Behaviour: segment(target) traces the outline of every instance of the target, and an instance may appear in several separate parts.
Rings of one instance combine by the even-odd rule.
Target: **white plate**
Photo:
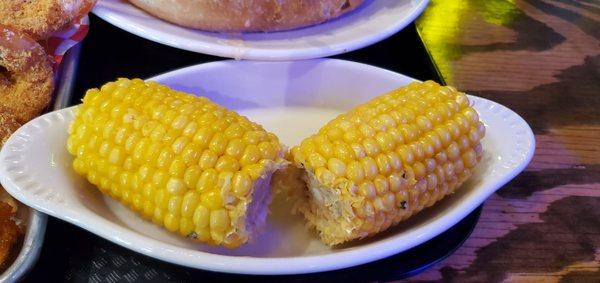
[[[18,130],[9,140],[0,153],[0,174],[2,183],[11,194],[24,203],[51,215],[72,223],[129,249],[166,261],[191,267],[224,272],[254,274],[282,274],[305,273],[339,269],[373,261],[401,252],[424,242],[446,230],[463,218],[495,191],[524,169],[530,160],[534,150],[534,137],[527,123],[515,113],[503,106],[485,99],[469,96],[487,127],[487,134],[483,142],[485,154],[473,177],[456,193],[381,236],[349,246],[333,249],[321,244],[313,232],[307,231],[301,218],[290,216],[275,203],[265,232],[255,243],[233,250],[196,243],[167,232],[135,215],[119,203],[103,195],[83,178],[76,175],[71,168],[71,157],[65,149],[67,127],[73,116],[73,107],[45,115],[30,122]],[[238,110],[277,134],[287,145],[293,145],[318,128],[335,115],[371,98],[412,81],[409,77],[371,66],[342,60],[322,59],[293,62],[224,61],[199,65],[163,74],[153,79],[180,90],[204,95],[229,108]]]
[[[368,0],[356,10],[342,17],[326,23],[309,27],[288,31],[269,33],[224,34],[189,29],[172,24],[147,14],[140,9],[123,0],[99,0],[92,12],[112,24],[127,31],[147,39],[170,46],[191,51],[225,57],[240,59],[265,60],[271,61],[278,60],[294,60],[326,57],[355,50],[377,42],[388,37],[402,29],[414,20],[426,6],[429,0]]]

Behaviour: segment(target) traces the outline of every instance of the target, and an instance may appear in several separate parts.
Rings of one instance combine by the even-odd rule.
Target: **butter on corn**
[[[322,240],[331,246],[351,240],[366,237],[382,231],[433,204],[459,187],[472,173],[482,154],[481,140],[485,132],[485,127],[479,120],[477,112],[471,107],[466,95],[450,87],[443,87],[432,81],[415,82],[376,98],[337,117],[291,150],[294,166],[304,169],[303,178],[308,187],[298,208],[318,231]]]
[[[84,176],[101,191],[120,201],[153,222],[181,235],[207,243],[235,247],[247,242],[264,224],[270,199],[270,180],[273,172],[285,166],[286,162],[282,157],[285,151],[275,135],[264,130],[261,126],[234,112],[224,108],[203,97],[197,97],[176,91],[154,82],[137,79],[120,79],[87,92],[70,127],[67,145],[68,151],[74,156],[73,167],[77,173]]]

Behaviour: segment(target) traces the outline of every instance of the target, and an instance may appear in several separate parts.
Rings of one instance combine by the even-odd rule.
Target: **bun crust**
[[[151,14],[164,20],[186,27],[210,31],[229,32],[278,31],[302,27],[321,23],[339,16],[353,10],[361,4],[364,0],[229,0],[129,0],[130,2]]]

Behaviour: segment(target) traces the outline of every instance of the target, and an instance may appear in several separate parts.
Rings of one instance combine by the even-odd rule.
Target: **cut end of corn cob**
[[[77,173],[84,176],[101,191],[120,201],[145,217],[169,230],[199,241],[233,248],[249,241],[265,222],[270,200],[270,183],[273,172],[283,168],[287,162],[282,158],[285,150],[275,135],[266,131],[259,125],[236,113],[218,105],[203,97],[199,97],[176,91],[154,82],[137,79],[119,79],[87,92],[70,127],[67,149],[74,156],[73,167]]]
[[[318,231],[325,244],[334,245],[376,234],[428,207],[452,192],[471,176],[473,168],[481,158],[482,150],[480,142],[485,132],[485,127],[479,120],[477,112],[470,106],[466,95],[451,87],[445,87],[431,81],[415,82],[374,99],[339,116],[320,129],[318,133],[304,140],[290,151],[294,166],[304,169],[303,177],[307,188],[298,208]]]

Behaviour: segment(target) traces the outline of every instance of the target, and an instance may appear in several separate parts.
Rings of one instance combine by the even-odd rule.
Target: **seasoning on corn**
[[[237,247],[249,240],[265,222],[270,200],[270,180],[273,172],[285,166],[286,162],[282,157],[285,151],[275,135],[267,132],[259,125],[202,97],[197,97],[173,90],[157,83],[138,79],[120,79],[106,84],[100,89],[92,89],[87,92],[70,127],[67,148],[74,157],[73,168],[101,190],[144,216],[169,230],[199,241],[231,247]]]
[[[479,120],[477,112],[470,106],[466,95],[450,87],[443,87],[431,81],[421,83],[416,82],[376,98],[339,116],[320,129],[317,134],[307,138],[291,150],[294,166],[306,169],[303,178],[309,188],[298,208],[318,231],[325,244],[334,245],[351,240],[366,237],[382,231],[433,204],[452,192],[471,176],[473,168],[478,162],[482,154],[480,140],[484,137],[485,127]]]

